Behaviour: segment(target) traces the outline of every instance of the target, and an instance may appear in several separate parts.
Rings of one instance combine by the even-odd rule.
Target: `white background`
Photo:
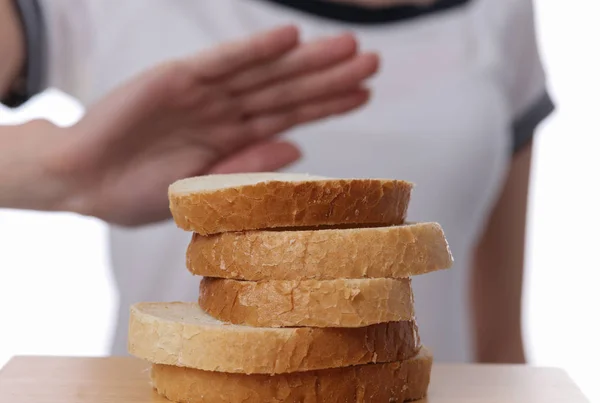
[[[547,67],[550,91],[557,104],[557,112],[545,122],[538,133],[533,175],[527,270],[525,328],[530,360],[533,365],[556,366],[566,369],[592,402],[600,401],[600,384],[597,378],[597,364],[600,360],[600,331],[598,327],[600,260],[596,255],[600,246],[600,194],[597,190],[600,170],[600,122],[597,98],[600,94],[600,23],[600,3],[588,0],[572,0],[568,2],[537,0],[539,39],[543,58]],[[116,298],[105,252],[105,226],[98,221],[65,214],[49,214],[0,210],[0,366],[14,354],[104,355],[108,350]],[[69,125],[82,115],[81,107],[70,100],[51,93],[35,100],[25,109],[12,113],[0,108],[0,123],[17,123],[38,116],[49,118],[60,124]]]

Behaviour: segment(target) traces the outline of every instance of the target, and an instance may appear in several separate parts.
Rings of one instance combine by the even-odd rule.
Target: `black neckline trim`
[[[370,8],[347,4],[330,2],[322,0],[262,0],[285,6],[290,7],[303,12],[322,17],[344,22],[371,25],[390,23],[413,19],[435,13],[444,11],[467,4],[471,0],[439,0],[430,6],[411,6],[407,5],[397,6],[391,6],[383,8]]]

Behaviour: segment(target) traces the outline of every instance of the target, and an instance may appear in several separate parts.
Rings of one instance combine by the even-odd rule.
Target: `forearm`
[[[479,362],[495,362],[524,363],[525,359],[522,337],[521,315],[522,309],[522,292],[526,226],[527,200],[531,151],[531,145],[514,157],[505,187],[494,210],[475,254],[473,263],[472,296],[474,319],[474,332],[476,336],[476,357]]]
[[[16,83],[17,78],[23,66],[25,57],[25,49],[24,41],[20,27],[20,23],[12,0],[0,0],[0,97],[0,101]]]
[[[21,125],[11,126],[0,126],[0,208],[32,209],[49,211],[62,210],[68,195],[66,181],[53,172],[52,154],[64,129],[56,126],[48,121],[38,120]]]
[[[525,357],[522,337],[521,314],[523,260],[515,256],[500,259],[494,263],[487,259],[475,259],[473,278],[473,288],[474,326],[476,334],[476,358],[477,362],[502,363],[525,363]],[[491,239],[484,242],[493,242]]]

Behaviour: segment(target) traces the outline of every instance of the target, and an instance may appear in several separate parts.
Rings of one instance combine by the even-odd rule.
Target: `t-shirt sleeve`
[[[503,4],[513,4],[509,11],[508,22],[503,32],[503,45],[505,62],[504,81],[512,119],[512,152],[516,153],[533,139],[536,129],[541,122],[552,113],[555,107],[547,88],[546,73],[540,55],[536,30],[534,8],[531,0],[520,0],[516,1],[509,1]]]
[[[37,0],[13,0],[14,6],[23,36],[26,55],[26,61],[20,73],[18,86],[14,86],[8,94],[4,98],[0,100],[5,105],[9,107],[18,107],[25,103],[33,96],[42,91],[43,87],[42,80],[42,76],[45,64],[46,51],[44,40],[44,19],[41,13],[40,5]]]
[[[12,107],[18,107],[25,103],[31,98],[49,88],[55,88],[70,95],[77,96],[78,91],[84,83],[85,66],[89,59],[88,54],[91,44],[91,25],[88,18],[87,2],[80,0],[14,0],[25,41],[26,61],[22,79],[24,84],[16,91],[8,95],[6,104]]]

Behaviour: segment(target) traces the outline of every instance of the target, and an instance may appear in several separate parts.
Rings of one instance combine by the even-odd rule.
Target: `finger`
[[[210,86],[204,86],[207,95],[204,99],[197,103],[197,110],[195,113],[199,124],[203,124],[227,121],[227,120],[234,121],[239,119],[242,114],[242,111],[238,99],[227,92],[223,91],[219,86],[214,86],[217,88],[210,88]]]
[[[293,144],[286,142],[268,142],[249,147],[229,157],[211,168],[208,174],[221,174],[245,172],[265,172],[278,170],[298,160],[301,156],[299,149]]]
[[[310,104],[283,109],[272,113],[252,118],[241,123],[233,123],[226,125],[221,125],[211,138],[203,140],[204,144],[214,149],[221,154],[227,154],[239,148],[248,146],[248,144],[265,141],[269,138],[277,135],[295,126],[325,118],[331,116],[346,113],[359,107],[367,102],[370,94],[367,89],[355,89],[348,92],[324,98]]]
[[[356,54],[357,46],[355,39],[350,33],[335,37],[319,40],[304,46],[300,46],[281,57],[273,61],[255,67],[233,77],[226,85],[232,93],[239,93],[263,86],[290,77],[311,72],[325,68],[348,59]]]
[[[311,122],[336,115],[347,113],[363,105],[369,100],[370,93],[367,89],[357,89],[342,94],[316,101],[312,103],[292,108],[275,113],[258,117],[246,122],[245,126],[251,138],[258,139],[264,139],[278,134],[295,126],[302,124]]]
[[[373,75],[378,70],[378,57],[374,54],[364,54],[331,68],[294,79],[284,83],[279,83],[264,89],[243,96],[240,100],[241,107],[245,115],[264,113],[283,107],[311,102],[315,99],[334,93],[339,93],[356,87],[363,81]]]
[[[203,52],[188,59],[194,70],[200,78],[208,80],[217,79],[257,64],[279,57],[295,47],[298,43],[299,38],[298,31],[294,26],[286,26],[255,35],[249,39],[226,43],[206,52]]]
[[[237,94],[271,83],[282,80],[286,78],[308,73],[329,67],[347,60],[356,54],[357,44],[352,34],[345,34],[337,37],[320,40],[308,45],[296,48],[283,56],[244,71],[232,78],[226,85],[228,91],[224,92],[218,82],[213,85],[219,91],[213,91],[213,98],[209,104],[203,107],[203,112],[199,115],[204,119],[217,119],[225,117],[234,117],[240,114]]]

